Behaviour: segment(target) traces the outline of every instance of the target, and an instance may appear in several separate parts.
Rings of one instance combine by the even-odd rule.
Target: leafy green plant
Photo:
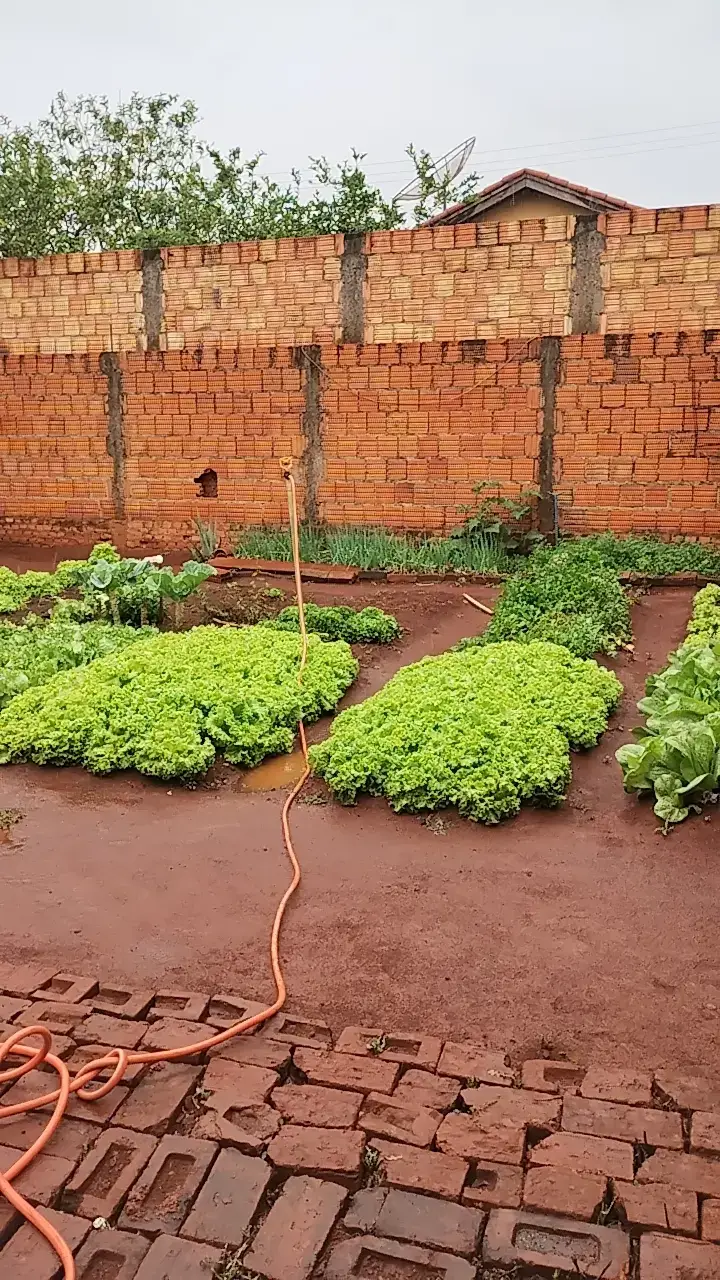
[[[472,573],[506,573],[511,571],[517,562],[502,549],[495,534],[479,531],[471,539],[460,537],[416,537],[393,533],[382,528],[364,527],[310,528],[306,526],[300,529],[300,554],[303,562],[330,563],[355,566],[363,570],[386,570],[425,573],[443,573],[452,571]],[[241,557],[290,561],[292,553],[288,529],[261,526],[246,528],[236,533],[235,554]]]
[[[315,636],[309,637],[308,658],[302,681],[298,683],[299,637],[259,626],[246,628],[199,627],[182,634],[167,632],[142,639],[120,652],[75,670],[62,672],[41,687],[25,690],[0,713],[0,764],[24,759],[41,764],[81,764],[96,774],[129,767],[159,778],[190,778],[206,771],[219,753],[232,763],[250,768],[269,754],[291,751],[300,714],[310,721],[335,706],[357,673],[358,665],[345,642],[325,643]]]
[[[654,577],[669,576],[676,573],[691,572],[709,576],[720,575],[720,547],[681,539],[669,542],[650,536],[620,538],[611,533],[565,540],[562,545],[573,550],[574,555],[582,556],[586,553],[594,558],[599,556],[603,564],[617,573],[631,573]]]
[[[491,480],[482,480],[472,488],[477,500],[474,505],[466,505],[458,508],[465,516],[463,523],[451,533],[450,537],[456,541],[473,543],[477,540],[489,537],[496,539],[498,547],[506,553],[516,553],[525,554],[544,541],[543,535],[529,526],[539,494],[538,489],[523,490],[516,500],[502,495],[499,482]]]
[[[632,731],[638,742],[621,746],[615,756],[622,767],[625,790],[655,794],[654,810],[666,827],[684,820],[691,812],[699,812],[703,803],[718,792],[720,785],[720,640],[712,644],[687,643],[671,656],[665,669],[646,682],[646,696],[637,705],[646,717],[645,725]]]
[[[712,645],[720,641],[720,585],[709,584],[695,595],[692,615],[687,628],[687,643],[695,645]]]
[[[205,521],[197,517],[194,521],[198,536],[198,542],[192,545],[198,559],[203,562],[208,561],[217,554],[220,544],[220,535],[216,524],[212,521]]]
[[[456,805],[462,814],[481,822],[494,823],[517,812],[522,803],[559,804],[571,775],[569,747],[591,747],[600,737],[623,689],[614,674],[591,661],[578,660],[560,645],[538,642],[523,644],[508,642],[431,657],[398,672],[382,690],[358,706],[342,711],[334,721],[328,738],[310,751],[313,768],[343,803],[353,803],[359,792],[384,795],[396,811],[434,809]]]
[[[629,601],[619,583],[614,570],[605,566],[598,554],[584,549],[578,554],[577,544],[569,543],[553,548],[541,548],[534,552],[524,568],[508,580],[496,605],[491,622],[482,634],[462,641],[461,647],[483,646],[505,640],[549,640],[565,646],[578,657],[591,657],[595,652],[613,653],[631,638]]]
[[[206,580],[216,572],[211,566],[190,560],[177,573],[167,566],[161,566],[162,556],[139,559],[129,558],[112,560],[104,557],[89,561],[80,572],[84,601],[93,616],[103,618],[110,615],[115,623],[127,622],[134,625],[147,625],[149,621],[161,621],[164,600],[173,601],[176,626],[181,624],[183,602]]]
[[[346,606],[321,606],[306,603],[304,610],[306,629],[332,640],[341,639],[351,643],[390,643],[401,635],[401,629],[395,618],[377,608],[369,607],[359,610]],[[290,606],[281,611],[272,625],[279,630],[299,632],[299,610],[297,606]]]
[[[4,707],[15,697],[28,688],[44,684],[59,672],[85,665],[99,658],[115,653],[142,639],[148,634],[131,627],[115,626],[100,622],[83,623],[74,621],[60,613],[48,621],[31,614],[24,625],[0,624],[0,707]]]

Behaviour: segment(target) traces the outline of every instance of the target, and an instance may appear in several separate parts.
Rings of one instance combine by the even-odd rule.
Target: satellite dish
[[[432,165],[428,171],[428,176],[436,178],[439,183],[450,181],[456,177],[466,165],[472,153],[476,141],[476,137],[470,137],[447,153]],[[414,178],[396,195],[395,200],[415,200],[421,198],[423,191],[421,178]]]

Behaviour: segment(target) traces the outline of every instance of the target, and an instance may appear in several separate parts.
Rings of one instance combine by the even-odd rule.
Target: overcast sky
[[[472,166],[486,184],[519,167],[536,167],[647,206],[720,202],[720,0],[603,0],[602,4],[571,0],[381,0],[274,0],[274,4],[241,0],[127,0],[115,5],[96,0],[34,0],[24,5],[5,0],[1,36],[0,112],[19,124],[42,116],[55,92],[107,94],[112,100],[132,93],[173,92],[196,101],[202,115],[202,135],[224,149],[237,144],[248,154],[265,151],[264,169],[281,180],[292,166],[306,168],[308,154],[340,160],[354,147],[367,153],[366,168],[388,195],[394,194],[413,173],[403,152],[410,141],[438,156],[469,135],[478,136]]]

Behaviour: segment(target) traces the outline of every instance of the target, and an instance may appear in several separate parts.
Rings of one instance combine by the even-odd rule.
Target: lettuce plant
[[[490,824],[516,813],[523,802],[550,805],[560,803],[571,775],[569,748],[592,746],[600,737],[623,689],[614,674],[592,661],[577,660],[564,646],[532,640],[527,643],[506,642],[444,654],[401,669],[377,694],[335,718],[328,739],[311,749],[312,765],[342,803],[353,803],[361,791],[385,796],[396,811],[432,809],[456,805],[463,815]]]
[[[116,652],[144,638],[148,633],[134,628],[98,622],[76,622],[62,610],[48,621],[31,614],[23,625],[0,624],[0,708],[27,688],[44,684],[59,672],[86,665],[94,660]]]
[[[305,625],[309,632],[317,633],[328,639],[342,639],[350,643],[390,643],[401,635],[401,629],[395,617],[373,607],[357,610],[347,606],[319,606],[311,603],[304,606]],[[278,629],[299,632],[299,610],[297,606],[289,606],[280,612],[272,625]]]

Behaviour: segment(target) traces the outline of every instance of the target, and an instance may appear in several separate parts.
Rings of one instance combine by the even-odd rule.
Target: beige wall
[[[511,197],[483,212],[476,221],[493,222],[512,220],[525,220],[549,217],[566,214],[577,214],[583,211],[576,204],[530,191],[524,190],[515,197]]]

